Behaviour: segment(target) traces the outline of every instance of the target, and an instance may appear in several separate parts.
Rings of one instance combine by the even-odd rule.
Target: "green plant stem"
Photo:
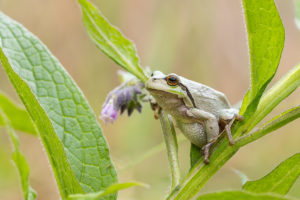
[[[245,135],[241,137],[237,140],[235,145],[239,146],[240,147],[244,146],[262,137],[271,132],[275,131],[275,130],[280,128],[290,122],[300,117],[300,104],[299,106],[292,108],[281,114],[275,117],[271,120],[259,128],[255,129],[246,135]]]
[[[161,110],[159,117],[161,124],[164,136],[168,157],[170,167],[171,171],[171,186],[170,191],[171,191],[178,187],[180,182],[180,174],[178,156],[178,147],[175,129],[170,116]]]
[[[20,180],[24,198],[24,200],[35,200],[36,198],[36,193],[32,187],[31,187],[29,182],[30,170],[29,164],[28,164],[26,159],[22,152],[21,152],[19,139],[13,128],[12,124],[10,120],[1,107],[0,108],[0,116],[1,116],[6,127],[8,133],[11,139],[12,145],[13,143],[14,150],[12,158],[19,173]]]
[[[294,0],[295,15],[295,23],[297,28],[300,29],[300,0]]]
[[[218,148],[214,148],[215,152],[213,152],[210,158],[210,164],[207,165],[203,163],[203,156],[200,160],[193,168],[189,174],[185,178],[182,182],[179,189],[171,194],[168,198],[173,200],[191,199],[205,184],[209,180],[238,150],[237,146],[230,147],[227,140],[223,137],[217,144]]]

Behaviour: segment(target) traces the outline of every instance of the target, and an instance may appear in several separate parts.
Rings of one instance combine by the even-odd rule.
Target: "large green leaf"
[[[38,128],[41,138],[50,160],[58,185],[62,198],[65,199],[69,194],[94,192],[102,190],[117,181],[116,173],[113,165],[110,159],[108,147],[99,125],[94,114],[79,88],[72,79],[59,62],[38,39],[21,25],[0,12],[0,59],[7,74],[24,104],[31,117]],[[113,196],[108,199],[115,199],[115,196]]]
[[[6,95],[0,91],[0,107],[9,119],[13,128],[20,131],[29,133],[35,135],[37,134],[35,128],[29,115],[26,110],[14,102]],[[5,125],[3,119],[0,114],[0,125]]]
[[[127,71],[134,75],[142,81],[145,82],[147,78],[139,64],[139,58],[138,58],[134,44],[122,35],[118,29],[110,24],[93,4],[86,0],[78,0],[82,10],[83,22],[85,26],[87,31],[94,42],[97,46],[99,48],[108,56]]]
[[[202,195],[197,199],[200,200],[287,200],[292,199],[287,197],[281,196],[277,196],[269,194],[258,194],[240,191],[223,191],[225,192],[211,193]]]
[[[275,74],[280,60],[284,44],[285,33],[284,32],[284,28],[275,4],[273,0],[266,0],[262,1],[252,0],[242,0],[243,4],[248,36],[249,49],[251,69],[251,85],[244,99],[241,109],[241,114],[243,114],[246,119],[250,117],[252,113],[256,110],[259,100],[268,84]]]
[[[284,161],[279,165],[271,172],[262,178],[258,180],[254,181],[249,181],[244,184],[243,189],[251,192],[258,193],[275,193],[279,194],[284,195],[289,191],[300,174],[300,153],[298,153]]]
[[[20,145],[19,140],[17,135],[14,131],[12,124],[2,108],[0,106],[0,116],[2,117],[4,125],[6,126],[11,139],[14,147],[13,160],[18,170],[20,178],[23,193],[24,199],[25,200],[35,200],[36,198],[36,194],[34,190],[31,187],[29,183],[29,179],[30,169],[25,157],[22,153],[20,149]]]
[[[295,4],[295,22],[298,29],[300,29],[300,0],[294,0]]]

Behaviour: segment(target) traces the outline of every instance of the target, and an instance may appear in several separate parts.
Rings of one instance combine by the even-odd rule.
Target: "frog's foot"
[[[204,153],[204,158],[203,162],[206,164],[209,164],[210,160],[209,162],[210,150],[211,146],[216,142],[214,141],[209,143],[204,146],[203,147],[202,149]]]
[[[225,130],[228,139],[229,141],[230,146],[233,146],[235,143],[234,139],[233,139],[231,131],[231,127],[233,123],[235,120],[242,121],[244,120],[244,117],[238,114],[234,114],[234,117],[225,125],[224,130],[219,134],[221,135]]]
[[[159,118],[159,114],[161,110],[161,107],[156,103],[150,103],[151,107],[154,112],[154,118],[157,119]]]
[[[244,118],[242,115],[236,114],[235,114],[234,118],[241,122],[242,120],[243,122]]]
[[[157,106],[159,107],[156,107],[155,111],[154,109],[154,117],[155,119],[159,119],[159,114],[161,110],[161,107]]]
[[[225,125],[225,129],[224,129],[226,133],[227,137],[229,141],[229,145],[232,146],[236,143],[235,142],[232,136],[231,129],[232,123],[233,123],[235,119],[233,118],[229,123]]]

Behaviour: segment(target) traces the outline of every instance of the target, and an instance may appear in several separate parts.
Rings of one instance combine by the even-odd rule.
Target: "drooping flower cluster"
[[[101,113],[100,118],[106,123],[112,123],[117,119],[119,111],[121,115],[126,109],[129,117],[135,109],[139,111],[140,113],[142,110],[142,106],[139,98],[142,94],[142,89],[144,88],[144,84],[135,81],[134,83],[130,82],[126,82],[117,87],[111,91],[108,95],[104,104],[103,104]]]

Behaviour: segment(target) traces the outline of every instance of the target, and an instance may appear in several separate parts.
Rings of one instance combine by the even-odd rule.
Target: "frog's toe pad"
[[[236,115],[235,118],[239,121],[243,121],[244,119],[245,118],[241,115]]]

